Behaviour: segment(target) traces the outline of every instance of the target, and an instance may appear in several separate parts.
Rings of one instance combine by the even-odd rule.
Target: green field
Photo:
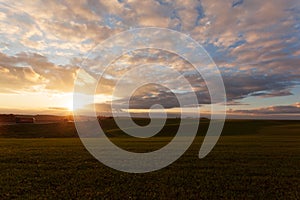
[[[37,125],[3,126],[0,130],[1,135],[0,144],[0,199],[103,199],[238,199],[300,199],[300,121],[227,121],[221,138],[211,153],[203,159],[198,159],[198,153],[203,137],[198,136],[187,152],[177,161],[164,169],[154,172],[143,174],[131,174],[118,172],[105,166],[92,157],[85,149],[78,138],[74,138],[74,128],[72,123],[45,125]],[[125,149],[137,152],[156,149],[161,147],[169,141],[171,137],[163,135],[169,130],[167,128],[160,137],[151,138],[147,141],[143,140],[136,141],[128,137],[116,137],[117,129],[106,127],[112,134],[111,140]],[[202,126],[205,130],[205,122]],[[199,131],[199,135],[203,132]]]

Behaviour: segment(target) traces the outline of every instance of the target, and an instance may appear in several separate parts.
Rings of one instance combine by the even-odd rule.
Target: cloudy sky
[[[91,50],[106,39],[118,33],[136,28],[149,27],[159,27],[179,31],[190,36],[204,47],[219,68],[225,84],[227,99],[227,112],[230,117],[271,118],[300,118],[300,0],[274,0],[270,1],[252,0],[206,0],[198,1],[148,0],[144,1],[132,0],[76,0],[53,0],[21,1],[0,0],[0,113],[65,114],[71,108],[74,83],[81,64]],[[128,99],[125,94],[113,95],[113,88],[120,76],[121,67],[140,66],[133,76],[127,78],[136,81],[139,74],[149,73],[149,77],[157,77],[157,70],[163,70],[167,66],[183,74],[192,85],[204,114],[209,112],[208,105],[210,104],[205,85],[188,62],[176,55],[158,50],[145,49],[126,54],[113,62],[99,85],[96,101],[98,108],[107,111],[111,100],[115,101],[118,109],[122,109],[122,102]],[[167,88],[153,84],[139,89],[131,99],[131,108],[136,111],[148,109],[151,105],[159,103],[171,110],[176,110],[178,104],[173,93]],[[174,88],[178,87],[177,95],[184,95],[188,93],[186,88],[179,84],[176,77],[165,78]],[[92,70],[87,72],[92,78],[97,72]],[[145,66],[145,64],[156,63],[151,66]],[[94,63],[91,58],[88,63]]]

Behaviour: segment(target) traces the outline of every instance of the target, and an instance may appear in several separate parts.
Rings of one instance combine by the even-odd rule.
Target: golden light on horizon
[[[67,111],[73,112],[73,102],[70,102],[72,103],[68,104],[66,108],[69,110]]]

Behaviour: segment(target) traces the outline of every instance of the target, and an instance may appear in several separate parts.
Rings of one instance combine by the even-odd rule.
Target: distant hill
[[[258,134],[269,136],[282,135],[300,135],[300,121],[276,120],[227,120],[221,135],[224,136],[253,135]],[[78,137],[74,122],[59,121],[61,122],[50,123],[30,124],[1,125],[0,126],[0,138],[67,138]],[[130,137],[118,128],[113,118],[102,118],[98,121],[108,137]],[[180,123],[180,119],[168,119],[165,126],[155,137],[174,137],[177,131]],[[198,136],[203,136],[205,135],[210,121],[207,119],[201,119],[198,131]],[[138,125],[144,126],[149,124],[150,120],[145,118],[135,118],[134,120]],[[40,119],[50,119],[44,116]],[[53,118],[52,119],[64,119],[62,118]],[[187,122],[185,126],[190,125]],[[132,126],[127,128],[132,129]]]
[[[7,114],[0,114],[0,123],[7,122],[13,123],[16,122],[16,118],[21,117],[35,118],[36,122],[36,123],[55,122],[60,122],[68,120],[72,120],[72,116],[64,116],[46,115],[25,115]]]

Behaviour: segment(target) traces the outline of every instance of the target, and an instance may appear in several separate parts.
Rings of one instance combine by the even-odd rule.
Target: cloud
[[[248,110],[231,110],[230,113],[237,114],[246,114],[265,115],[272,115],[276,114],[277,115],[293,114],[300,115],[300,104],[299,102],[291,105],[270,106],[270,107],[256,109]]]
[[[243,103],[236,101],[230,101],[226,103],[226,106],[240,106],[243,105],[241,106],[248,105],[250,104]]]
[[[232,7],[237,7],[241,5],[242,3],[243,5],[244,0],[236,0],[232,2]]]
[[[290,90],[300,84],[300,52],[300,0],[295,0],[253,1],[235,0],[214,1],[210,0],[199,1],[195,0],[187,1],[181,0],[171,1],[167,0],[147,1],[130,0],[118,1],[85,0],[73,1],[69,0],[63,1],[56,0],[50,1],[13,1],[3,0],[0,4],[0,44],[4,47],[0,47],[0,92],[4,93],[30,91],[48,90],[54,92],[71,92],[78,68],[90,50],[107,38],[122,31],[137,27],[155,26],[169,28],[183,32],[189,35],[205,47],[220,68],[225,83],[228,100],[235,103],[250,96],[262,98],[267,98],[285,96],[296,96]],[[199,75],[191,68],[190,64],[174,55],[156,50],[144,50],[125,55],[114,62],[101,81],[101,86],[97,92],[107,95],[111,94],[119,77],[133,67],[145,63],[156,63],[164,64],[183,74],[192,85],[200,104],[210,103],[209,96],[205,84]],[[170,99],[172,95],[165,91],[158,91],[144,88],[148,93],[139,92],[132,100],[132,105],[137,108],[144,108],[155,102],[164,103],[166,107],[176,107],[177,103]],[[181,94],[190,97],[186,87],[179,84],[176,78],[161,74],[161,78],[166,80],[170,86],[177,87]],[[92,77],[97,78],[96,72],[91,70],[87,72]],[[129,99],[121,93],[119,102]],[[148,72],[148,77],[156,77],[154,73]],[[93,65],[96,61],[91,59],[88,64]],[[123,86],[130,87],[129,81]],[[138,72],[146,75],[146,70]],[[138,81],[137,77],[131,81]]]
[[[64,107],[50,107],[47,109],[51,110],[64,111],[69,111],[69,109]]]
[[[50,90],[58,92],[68,92],[72,91],[73,87],[73,83],[76,76],[77,71],[77,67],[67,66],[58,66],[48,61],[46,57],[38,54],[34,54],[22,53],[15,56],[9,56],[0,53],[0,72],[1,70],[0,78],[1,92],[12,92],[33,91]]]
[[[251,96],[258,96],[266,98],[269,97],[283,96],[287,96],[292,95],[291,90],[293,86],[297,85],[297,82],[293,83],[288,77],[280,75],[271,75],[267,76],[264,74],[254,74],[254,75],[247,73],[239,73],[238,75],[230,74],[223,74],[223,77],[227,94],[228,101],[235,100],[239,100]],[[295,76],[292,78],[296,80]],[[300,77],[297,75],[298,79]]]

